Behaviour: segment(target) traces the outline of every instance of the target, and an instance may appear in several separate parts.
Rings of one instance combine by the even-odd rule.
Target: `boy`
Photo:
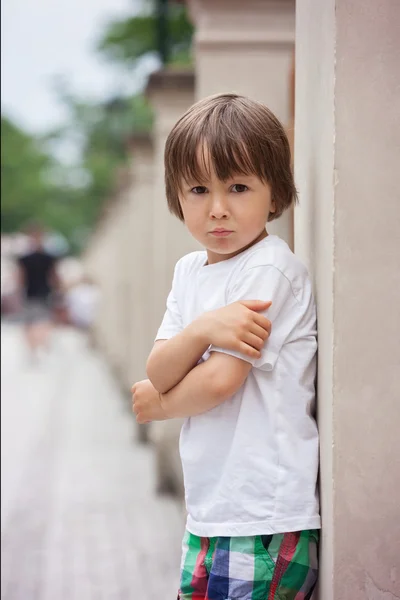
[[[167,139],[165,154],[167,200],[171,211],[180,218],[206,251],[191,253],[177,262],[166,312],[147,365],[148,380],[133,385],[133,407],[139,422],[179,417],[185,417],[180,442],[188,517],[183,546],[181,585],[178,598],[182,600],[223,600],[310,599],[317,578],[317,543],[320,524],[316,486],[318,466],[318,435],[313,413],[315,396],[316,316],[310,281],[306,270],[282,240],[266,232],[266,223],[278,217],[297,199],[290,164],[290,148],[282,125],[265,106],[234,94],[221,94],[198,102],[178,121]],[[248,300],[272,301],[272,305],[252,303]],[[267,308],[273,331],[262,313]]]

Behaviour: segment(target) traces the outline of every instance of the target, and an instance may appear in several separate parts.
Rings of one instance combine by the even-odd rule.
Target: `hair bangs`
[[[218,136],[212,129],[204,132],[203,136],[198,139],[197,147],[191,145],[179,154],[183,162],[177,167],[183,180],[190,184],[194,183],[204,185],[210,182],[213,172],[222,181],[226,181],[237,175],[255,175],[261,179],[265,178],[263,173],[256,167],[257,163],[253,160],[244,140],[232,137],[228,132],[220,132]]]
[[[218,179],[222,181],[227,181],[237,175],[255,175],[261,178],[259,173],[244,140],[239,137],[233,138],[229,131],[224,131],[225,128],[221,128],[219,135],[214,135],[213,131],[205,142],[209,155],[209,160]]]
[[[214,166],[210,154],[208,150],[208,146],[204,139],[199,135],[194,135],[180,152],[180,164],[178,168],[182,178],[188,185],[195,184],[206,185],[210,182]]]

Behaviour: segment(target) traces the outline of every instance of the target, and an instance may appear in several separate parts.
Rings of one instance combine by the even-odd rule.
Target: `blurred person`
[[[45,249],[45,231],[40,223],[31,223],[26,227],[26,232],[29,238],[30,247],[29,252],[18,258],[20,285],[24,303],[23,314],[24,328],[27,344],[32,356],[37,357],[44,350],[49,349],[50,337],[53,324],[52,303],[59,290],[59,283],[56,268],[57,258]]]
[[[132,389],[134,410],[140,423],[184,417],[180,443],[188,518],[183,543],[180,600],[215,598],[275,598],[310,599],[318,576],[317,550],[320,522],[317,488],[318,462],[318,432],[314,414],[316,362],[316,313],[311,281],[305,267],[278,236],[269,234],[265,226],[292,206],[297,197],[291,166],[290,146],[282,124],[266,106],[235,94],[221,94],[199,101],[182,116],[167,139],[165,151],[166,193],[169,207],[206,250],[190,253],[176,263],[167,309],[147,364],[148,380],[137,382]]]
[[[79,281],[71,286],[67,291],[65,295],[65,301],[68,318],[68,322],[79,329],[87,331],[90,330],[94,322],[99,301],[99,289],[92,279],[88,275],[84,275]]]

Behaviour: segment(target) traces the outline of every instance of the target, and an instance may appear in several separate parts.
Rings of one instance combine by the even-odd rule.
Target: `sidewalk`
[[[151,448],[137,445],[134,440],[134,422],[127,405],[101,357],[87,349],[82,337],[71,330],[56,334],[51,355],[36,367],[27,363],[20,329],[14,325],[2,325],[2,440],[1,444],[2,528],[2,600],[164,600],[176,598],[183,519],[174,501],[154,496],[153,459]]]

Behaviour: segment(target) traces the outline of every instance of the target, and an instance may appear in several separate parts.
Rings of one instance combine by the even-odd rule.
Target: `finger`
[[[271,332],[272,325],[270,320],[263,315],[256,313],[254,315],[254,322],[265,330],[270,334]]]
[[[244,342],[241,342],[239,346],[239,351],[243,354],[252,358],[256,359],[260,358],[261,354],[261,352],[250,345]]]
[[[244,301],[240,301],[241,304],[254,311],[262,311],[266,310],[272,305],[272,301],[252,300],[246,300]]]
[[[249,331],[258,337],[264,342],[269,338],[270,332],[266,329],[262,327],[255,323],[253,323],[253,324]]]
[[[243,341],[248,345],[259,351],[261,351],[262,348],[264,344],[264,340],[256,335],[250,332],[246,332],[245,336],[244,336],[242,341]]]

